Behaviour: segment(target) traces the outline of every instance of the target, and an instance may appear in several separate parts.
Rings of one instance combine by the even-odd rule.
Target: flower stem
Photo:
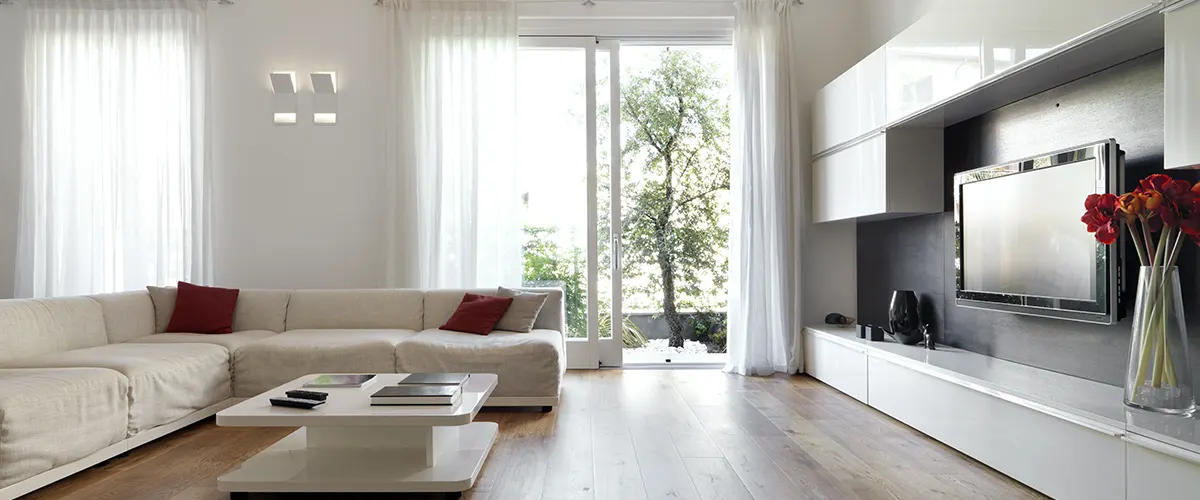
[[[1140,265],[1144,266],[1149,265],[1148,256],[1143,240],[1137,229],[1137,225],[1132,223],[1127,223],[1126,226],[1131,236],[1138,254]]]

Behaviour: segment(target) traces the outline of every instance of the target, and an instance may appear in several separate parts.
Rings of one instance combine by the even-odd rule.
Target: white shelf
[[[856,329],[825,326],[811,326],[805,329],[807,333],[862,349],[871,356],[916,370],[952,383],[960,385],[1114,436],[1122,436],[1125,431],[1125,411],[1122,388],[1029,366],[951,347],[940,346],[932,352],[919,346],[906,346],[889,339],[879,343],[857,338]]]

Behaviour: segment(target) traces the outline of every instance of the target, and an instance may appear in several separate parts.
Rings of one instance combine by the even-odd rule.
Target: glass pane
[[[622,270],[622,300],[627,336],[640,337],[625,343],[624,363],[719,363],[724,361],[729,250],[730,112],[734,55],[730,46],[634,46],[621,48],[621,108],[622,158],[621,220],[623,235]]]
[[[522,48],[519,54],[518,141],[520,177],[523,187],[525,240],[523,248],[525,286],[551,286],[564,288],[569,338],[587,338],[587,214],[587,173],[585,75],[585,51],[581,48]]]
[[[612,239],[611,222],[613,216],[611,198],[612,189],[611,176],[612,153],[611,130],[611,52],[604,50],[598,50],[596,56],[597,150],[598,258],[599,338],[612,338],[612,319],[613,315],[612,286]]]

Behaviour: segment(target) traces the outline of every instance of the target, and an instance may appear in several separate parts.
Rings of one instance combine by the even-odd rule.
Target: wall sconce
[[[271,72],[270,77],[273,93],[273,120],[275,124],[295,124],[297,120],[297,102],[295,78],[295,72]]]
[[[314,113],[313,119],[315,124],[324,124],[329,125],[336,124],[337,116],[337,81],[335,72],[315,72],[310,74],[314,95],[313,107]]]

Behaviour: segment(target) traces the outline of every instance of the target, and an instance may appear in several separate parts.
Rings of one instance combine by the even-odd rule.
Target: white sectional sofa
[[[146,291],[69,298],[0,300],[0,500],[15,498],[209,416],[243,398],[253,396],[307,373],[470,372],[499,374],[499,383],[487,406],[539,406],[546,410],[556,405],[565,368],[565,311],[561,289],[526,289],[550,295],[529,334],[497,331],[485,336],[439,330],[467,293],[494,294],[496,289],[469,290],[241,290],[238,299],[232,334],[162,333],[171,315],[174,300],[157,294],[159,308]]]

